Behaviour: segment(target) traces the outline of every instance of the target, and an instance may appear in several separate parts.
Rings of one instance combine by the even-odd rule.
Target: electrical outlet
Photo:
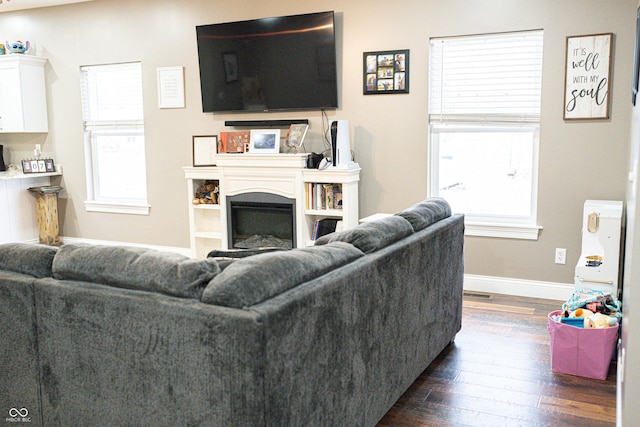
[[[555,263],[558,264],[566,264],[566,249],[564,248],[556,248],[555,255]]]

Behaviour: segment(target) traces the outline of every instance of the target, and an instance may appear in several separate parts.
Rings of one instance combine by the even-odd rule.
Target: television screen
[[[206,25],[196,26],[203,112],[263,111],[284,110],[305,110],[329,108],[337,108],[337,82],[334,20],[334,12],[326,12]]]

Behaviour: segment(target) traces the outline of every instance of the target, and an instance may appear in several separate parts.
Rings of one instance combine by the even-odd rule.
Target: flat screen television
[[[196,26],[203,112],[277,111],[337,108],[337,80],[334,20],[334,11]]]

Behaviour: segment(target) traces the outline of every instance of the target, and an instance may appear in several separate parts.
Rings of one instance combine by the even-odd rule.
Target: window
[[[543,31],[522,32],[461,37],[435,38],[430,40],[429,93],[429,121],[430,161],[429,186],[430,195],[443,197],[451,204],[453,211],[465,214],[468,234],[536,239],[539,228],[536,223],[537,177],[537,158],[539,138]]]
[[[87,211],[94,211],[139,214],[148,214],[145,153],[141,67],[141,63],[125,63],[119,64],[88,66],[81,67],[81,88],[85,134],[85,145],[87,176],[87,199],[85,203]]]

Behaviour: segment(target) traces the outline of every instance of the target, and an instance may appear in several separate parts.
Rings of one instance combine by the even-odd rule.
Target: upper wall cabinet
[[[22,133],[33,132],[43,133],[48,131],[45,78],[44,67],[47,59],[38,57],[20,54],[0,55],[0,133]]]

